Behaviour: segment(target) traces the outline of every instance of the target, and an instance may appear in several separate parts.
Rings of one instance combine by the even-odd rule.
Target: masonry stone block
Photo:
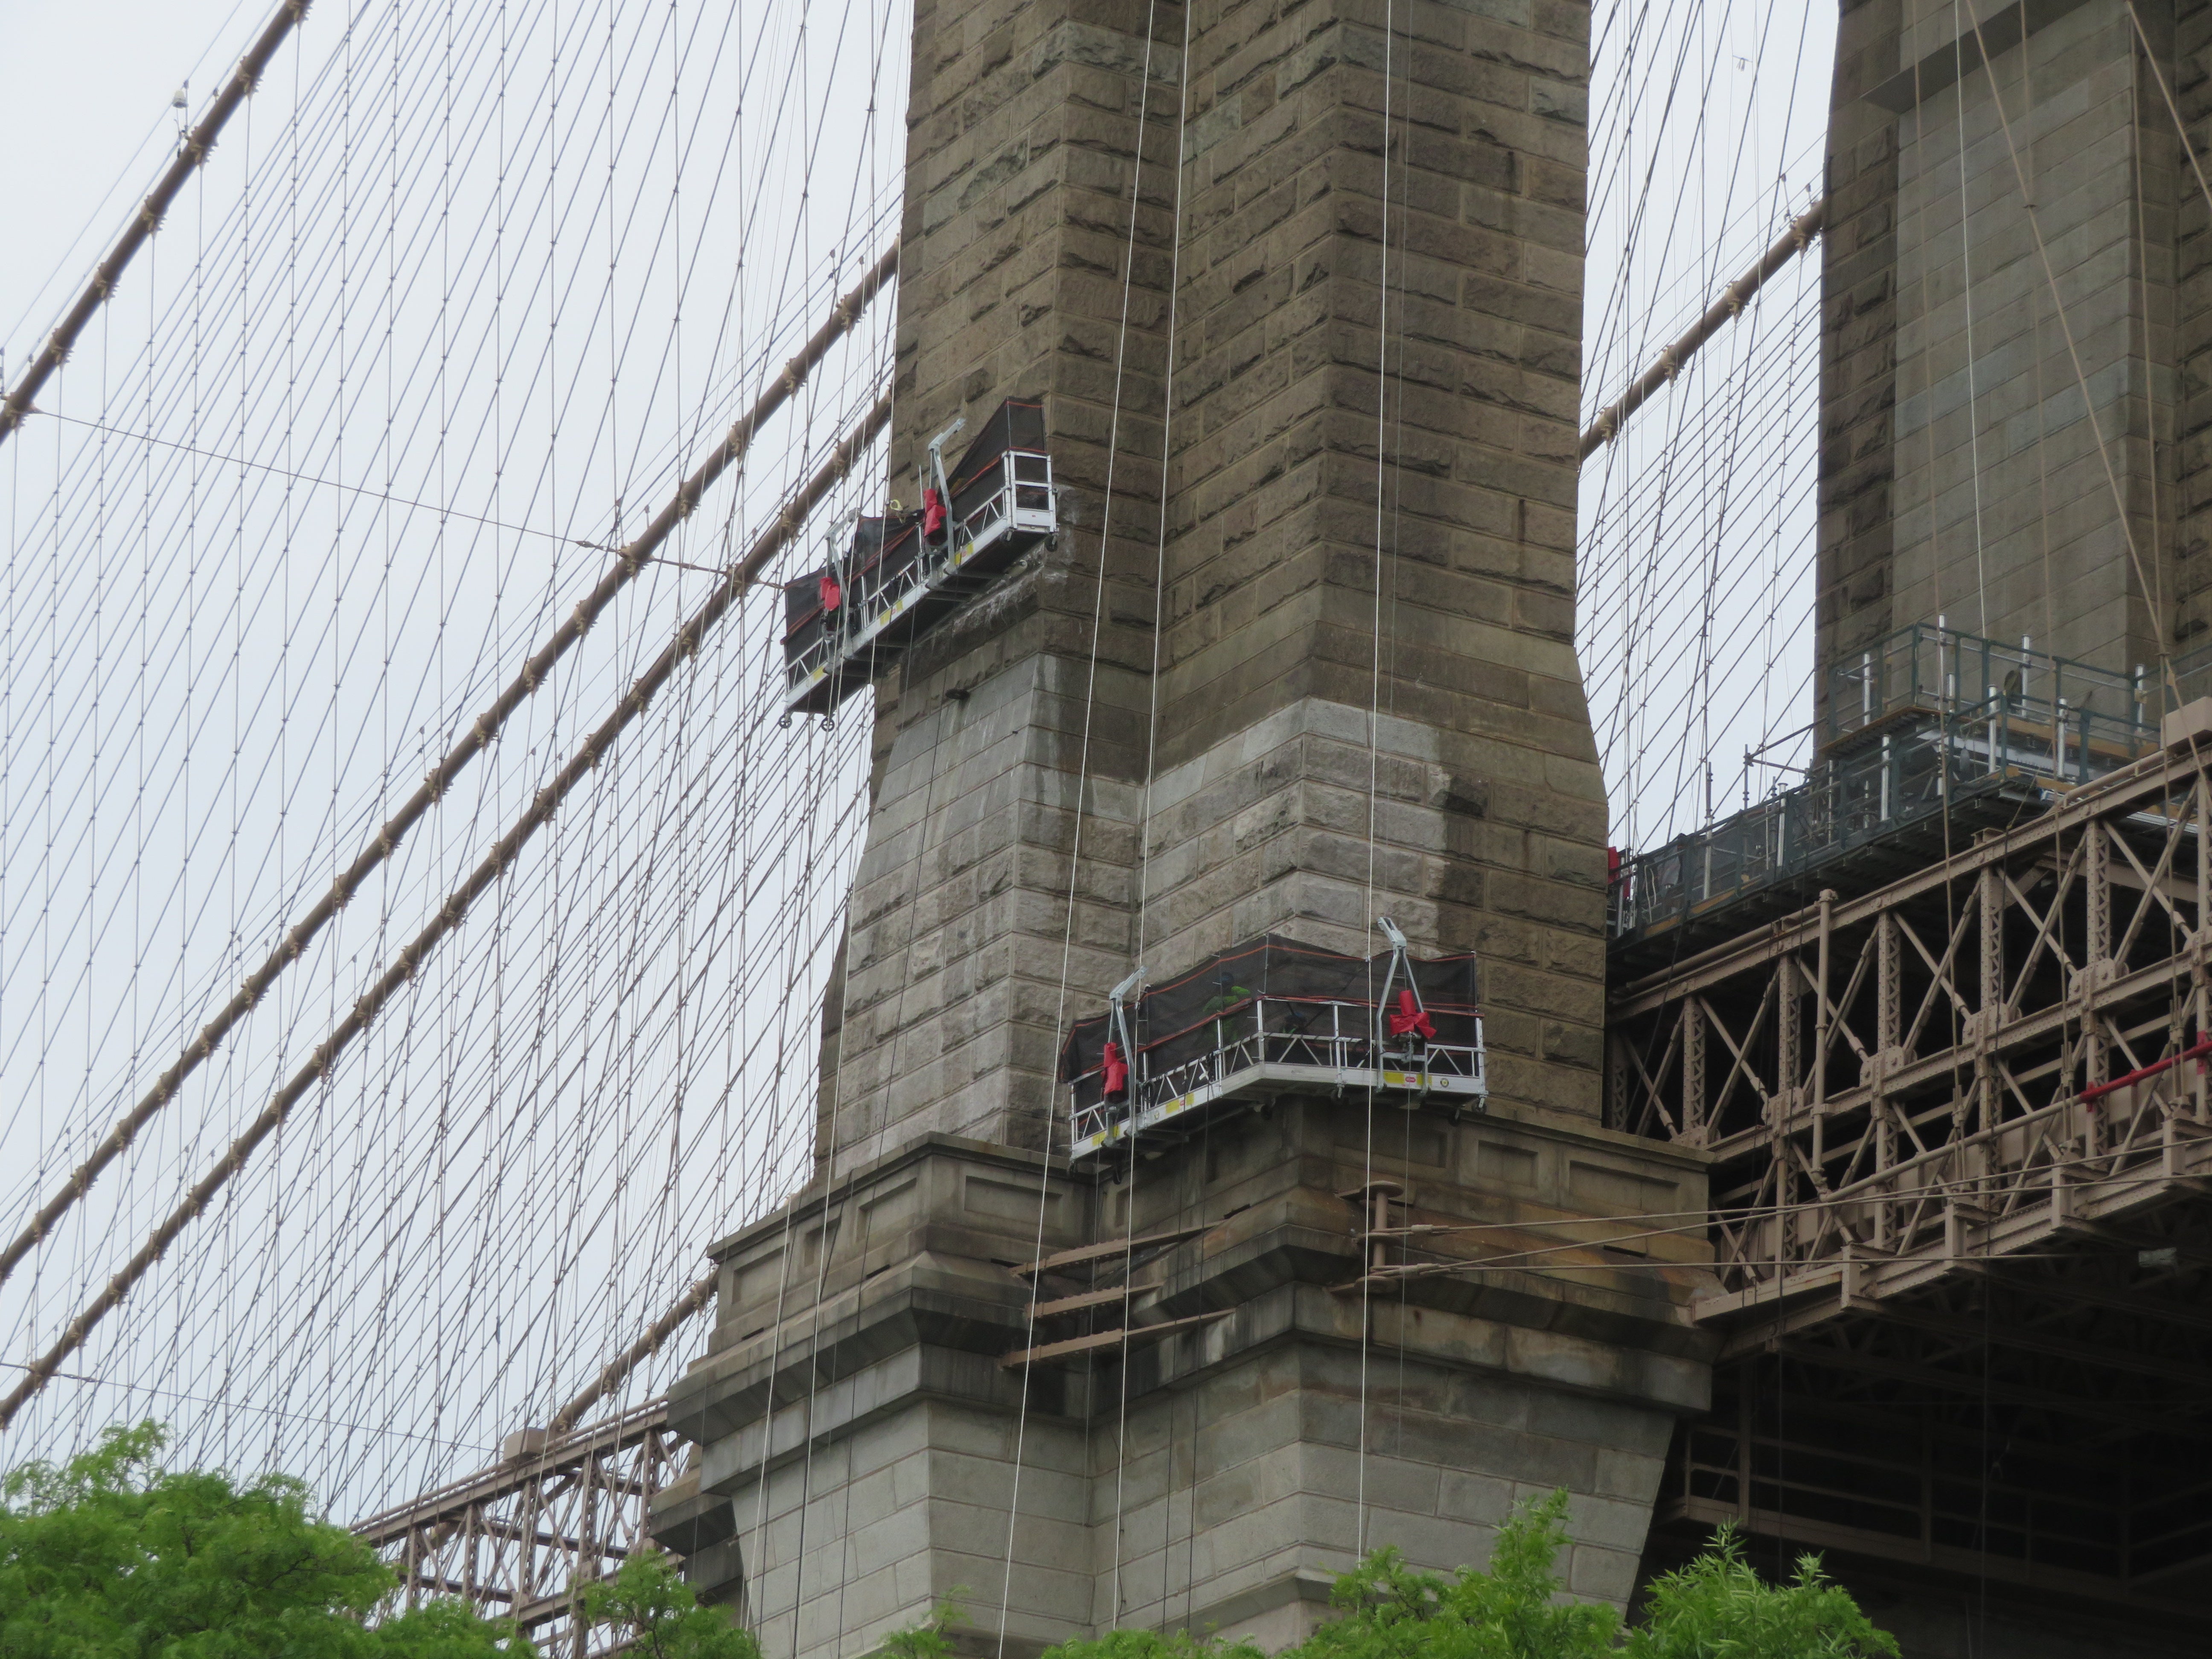
[[[1063,532],[923,641],[872,694],[876,731],[868,830],[823,1023],[815,1170],[782,1208],[714,1246],[720,1295],[712,1345],[671,1395],[671,1424],[698,1443],[697,1499],[727,1499],[734,1528],[715,1590],[796,1659],[857,1656],[962,1584],[977,1625],[1018,1658],[1120,1622],[1295,1640],[1324,1614],[1328,1577],[1376,1542],[1440,1571],[1480,1562],[1516,1498],[1566,1486],[1575,1593],[1622,1601],[1672,1425],[1703,1406],[1706,1345],[1683,1311],[1706,1274],[1700,1246],[1568,1282],[1533,1273],[1409,1281],[1402,1295],[1368,1296],[1351,1191],[1372,1170],[1395,1172],[1409,1218],[1551,1233],[1617,1212],[1579,1169],[1702,1200],[1702,1160],[1599,1128],[1606,802],[1572,641],[1589,8],[1568,0],[1441,0],[1387,9],[1374,0],[1206,0],[1194,8],[923,0],[917,5],[889,493],[908,492],[927,435],[1014,392],[1043,399]],[[1421,951],[1482,953],[1493,1096],[1479,1121],[1299,1094],[1265,1102],[1127,1173],[1066,1166],[1056,1073],[1060,1040],[1139,959],[1159,978],[1263,933],[1367,952],[1378,913],[1395,915]],[[1151,1228],[1176,1234],[1115,1304],[1044,1329],[1130,1339],[1014,1363],[1042,1340],[1030,1313],[1037,1256]],[[1155,1342],[1143,1328],[1202,1313],[1223,1316]]]

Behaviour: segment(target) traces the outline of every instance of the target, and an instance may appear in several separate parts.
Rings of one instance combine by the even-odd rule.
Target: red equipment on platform
[[[1127,1098],[1129,1067],[1118,1043],[1109,1039],[1104,1043],[1102,1061],[1103,1100],[1111,1103],[1123,1102]]]
[[[1388,1014],[1388,1030],[1391,1036],[1419,1036],[1425,1040],[1433,1040],[1437,1035],[1435,1024],[1426,1010],[1418,1005],[1414,993],[1411,988],[1402,988],[1398,992],[1396,1009]]]

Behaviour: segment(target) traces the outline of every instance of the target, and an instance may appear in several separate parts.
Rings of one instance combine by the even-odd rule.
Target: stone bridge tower
[[[672,1396],[672,1421],[701,1446],[697,1474],[658,1505],[655,1523],[708,1595],[744,1607],[774,1653],[857,1655],[959,1587],[977,1632],[1019,1653],[1122,1623],[1295,1638],[1320,1614],[1331,1574],[1381,1543],[1436,1568],[1478,1561],[1516,1497],[1568,1488],[1573,1589],[1618,1602],[1629,1594],[1673,1423],[1707,1401],[1705,1349],[1680,1316],[1704,1246],[1603,1219],[1702,1208],[1700,1157],[1601,1129],[1606,805],[1572,639],[1589,8],[1572,0],[1167,2],[920,0],[914,41],[891,494],[908,496],[929,435],[1017,394],[1043,400],[1063,532],[922,641],[877,690],[872,819],[823,1035],[817,1176],[781,1212],[713,1247],[722,1275],[711,1348]],[[1478,952],[1491,1054],[1488,1112],[1459,1115],[1376,1095],[1285,1092],[1124,1163],[1069,1160],[1057,1042],[1140,961],[1156,981],[1262,935],[1364,955],[1388,912],[1424,952]],[[1364,1223],[1480,1224],[1477,1257],[1579,1243],[1571,1273],[1516,1265],[1358,1285],[1364,1267],[1405,1258]],[[1035,1313],[1030,1263],[1085,1247],[1133,1267],[1073,1315]]]

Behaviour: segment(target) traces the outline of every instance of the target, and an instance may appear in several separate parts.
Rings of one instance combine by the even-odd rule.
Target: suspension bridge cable
[[[1692,356],[1724,325],[1741,313],[1754,295],[1778,270],[1811,246],[1824,227],[1827,202],[1824,197],[1800,216],[1748,270],[1729,286],[1689,331],[1667,347],[1657,362],[1613,404],[1605,408],[1579,437],[1578,459],[1585,459],[1603,444],[1616,437],[1628,417],[1662,386],[1674,379]]]
[[[456,927],[477,899],[496,883],[522,848],[553,816],[568,794],[596,769],[604,754],[753,583],[769,561],[795,535],[819,500],[846,477],[889,420],[890,404],[887,392],[702,605],[677,630],[676,636],[516,823],[498,842],[392,964],[179,1206],[0,1404],[2,1431],[104,1316],[118,1305],[194,1217],[229,1182],[257,1146],[280,1126],[300,1100],[330,1073],[337,1058],[395,994],[409,982],[439,941]],[[689,486],[662,515],[671,527],[686,515],[697,498]]]
[[[207,1058],[411,830],[444,796],[456,777],[496,738],[510,716],[526,702],[612,601],[653,560],[655,551],[693,511],[706,489],[744,455],[761,425],[792,395],[896,271],[899,250],[895,241],[859,284],[841,299],[834,311],[637,539],[622,550],[613,566],[456,744],[314,906],[292,928],[127,1115],[124,1116],[0,1256],[1,1283],[156,1114],[173,1098],[182,1083]]]
[[[0,403],[0,444],[19,427],[49,378],[62,365],[94,315],[100,312],[137,252],[152,236],[185,184],[203,164],[230,117],[253,91],[277,50],[307,15],[312,0],[284,0],[200,122],[185,138],[178,153],[15,387]]]

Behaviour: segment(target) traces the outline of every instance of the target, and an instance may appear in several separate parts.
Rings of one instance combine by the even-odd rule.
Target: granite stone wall
[[[1960,11],[1946,0],[1871,0],[1842,13],[1829,149],[1830,225],[1825,262],[1819,650],[1825,661],[1859,650],[1892,629],[1944,617],[1952,627],[2126,672],[2181,648],[2205,625],[2180,526],[2186,453],[2178,444],[2177,218],[2184,165],[2160,86],[2195,81],[2175,47],[2173,7],[2138,7],[2152,51],[2138,37],[2125,0],[2062,0]],[[2008,27],[1982,63],[1975,20]]]

